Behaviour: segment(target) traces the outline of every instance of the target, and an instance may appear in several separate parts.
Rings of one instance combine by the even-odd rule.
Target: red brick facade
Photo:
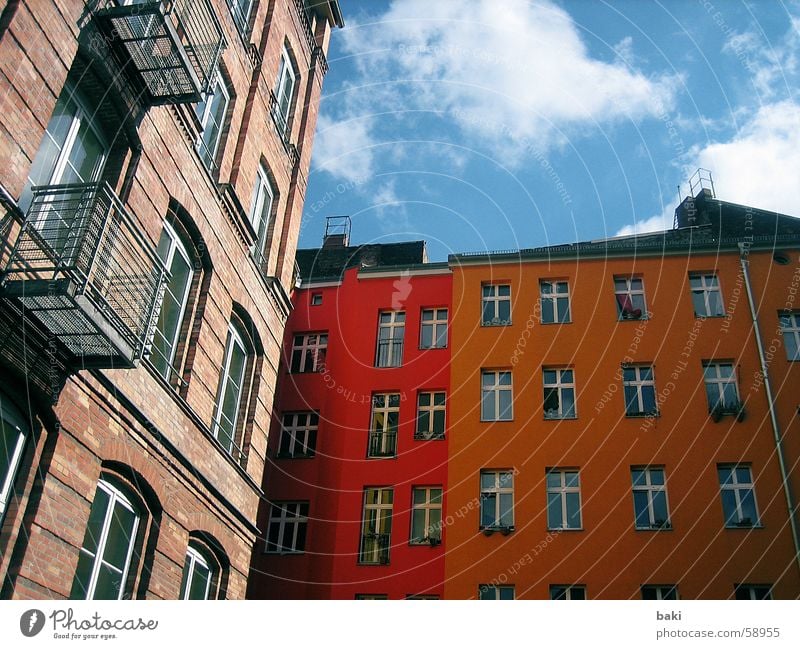
[[[335,1],[307,10],[292,0],[253,0],[245,37],[240,34],[226,1],[210,0],[226,41],[219,65],[230,98],[212,171],[206,169],[195,146],[200,126],[192,103],[143,107],[114,98],[108,104],[133,106],[118,125],[104,175],[152,246],[158,243],[165,219],[180,221],[192,242],[194,277],[180,329],[175,362],[177,375],[166,381],[146,358],[133,369],[83,369],[66,357],[52,334],[29,320],[13,297],[4,296],[0,324],[0,388],[4,405],[22,414],[26,422],[24,447],[13,474],[0,535],[0,574],[3,598],[69,597],[91,506],[101,474],[117,476],[141,502],[139,564],[132,567],[126,596],[171,599],[179,598],[184,560],[190,535],[201,535],[219,557],[220,597],[244,598],[251,552],[259,533],[255,523],[284,324],[290,307],[287,295],[293,280],[294,260],[330,30],[342,21]],[[4,91],[0,97],[0,183],[4,190],[1,264],[7,263],[24,215],[15,209],[57,100],[69,79],[94,99],[103,80],[91,82],[98,53],[78,41],[93,30],[91,9],[76,0],[45,0],[31,4],[7,2],[0,16],[0,70]],[[230,321],[240,321],[251,342],[235,433],[243,454],[235,458],[212,432]],[[257,238],[248,220],[259,164],[268,169],[274,197],[261,265],[249,252]],[[290,53],[296,78],[286,134],[282,140],[270,111],[270,95],[275,89],[284,45]],[[107,96],[125,79],[116,76]]]

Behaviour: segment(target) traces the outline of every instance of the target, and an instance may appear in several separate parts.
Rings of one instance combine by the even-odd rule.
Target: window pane
[[[118,599],[124,587],[121,573],[105,564],[101,564],[98,574],[93,597],[92,600],[113,600]]]
[[[750,471],[749,467],[737,467],[735,470],[737,482],[740,483],[749,483],[751,479],[750,476]]]
[[[500,587],[500,600],[514,600],[514,592],[512,587]]]
[[[445,412],[441,410],[434,412],[434,421],[433,430],[438,434],[443,434],[445,426]]]
[[[546,300],[542,300],[541,307],[542,314],[541,317],[543,323],[554,323],[554,315],[553,304],[552,300],[548,299]]]
[[[693,306],[695,314],[699,316],[703,316],[707,315],[704,298],[704,292],[692,292],[692,298]]]
[[[94,561],[92,557],[84,552],[80,552],[78,563],[71,590],[70,599],[77,600],[82,600],[86,599],[92,569]]]
[[[510,321],[510,300],[504,300],[499,302],[498,303],[498,318],[502,321]]]
[[[643,491],[634,491],[635,523],[635,527],[649,527],[648,503],[647,492]]]
[[[421,541],[426,536],[425,523],[425,511],[420,509],[413,510],[412,519],[412,541]]]
[[[657,491],[653,493],[653,503],[654,517],[655,521],[661,521],[666,522],[668,519],[666,499],[666,495],[664,491]]]
[[[728,525],[737,523],[739,519],[737,515],[735,497],[733,490],[722,490],[722,501],[725,524]]]
[[[649,413],[656,413],[655,392],[653,386],[642,386],[642,396],[643,400],[644,412]]]
[[[740,491],[742,515],[742,519],[749,519],[751,524],[753,525],[757,524],[757,518],[754,494],[751,489],[748,489]]]
[[[513,525],[513,495],[509,493],[500,494],[500,526],[509,526]]]
[[[553,528],[559,528],[563,527],[562,511],[560,494],[556,493],[550,493],[548,496],[548,527]]]
[[[107,536],[103,560],[120,570],[124,569],[129,549],[134,540],[133,536],[136,518],[135,514],[117,502],[112,514]]]
[[[482,419],[487,420],[496,420],[494,392],[492,391],[484,391],[482,397]]]
[[[566,496],[568,523],[569,528],[579,528],[581,525],[580,517],[579,494],[574,492],[572,493],[567,493]]]
[[[191,600],[203,600],[207,598],[207,591],[211,576],[209,569],[198,562],[195,562],[190,591],[188,597]]]
[[[512,402],[510,390],[501,390],[499,393],[500,410],[499,417],[500,420],[510,420],[512,417]]]
[[[495,473],[481,473],[481,489],[484,490],[491,489],[495,487]]]
[[[570,321],[569,308],[569,303],[568,299],[564,298],[559,298],[557,301],[558,312],[559,322],[564,323]]]
[[[496,494],[481,494],[481,526],[493,526],[497,523],[495,519],[496,513]]]
[[[107,513],[110,498],[108,493],[104,490],[98,487],[95,493],[95,497],[92,505],[83,542],[83,548],[92,554],[96,553],[99,540],[102,533],[104,523]]]
[[[432,347],[433,343],[433,329],[432,325],[422,325],[421,334],[421,347],[426,348]]]

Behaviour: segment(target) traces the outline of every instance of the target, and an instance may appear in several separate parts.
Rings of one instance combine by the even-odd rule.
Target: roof
[[[639,234],[573,243],[516,250],[453,254],[449,259],[458,263],[481,262],[488,259],[497,260],[546,259],[557,257],[597,256],[641,254],[662,254],[670,252],[713,250],[738,247],[739,242],[758,247],[771,247],[800,244],[800,218],[731,203],[715,199],[706,191],[696,197],[684,200],[676,210],[676,221],[681,227],[660,232]]]
[[[343,247],[326,247],[310,249],[298,249],[296,255],[300,278],[305,282],[327,280],[338,280],[348,268],[402,267],[425,263],[427,259],[424,240],[398,243],[371,244]]]

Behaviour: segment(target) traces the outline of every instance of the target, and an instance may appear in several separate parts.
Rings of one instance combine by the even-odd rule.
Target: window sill
[[[727,317],[727,314],[711,315],[703,315],[695,313],[694,315],[695,319],[701,320],[710,319],[723,319]]]
[[[644,418],[657,418],[661,416],[660,410],[653,412],[638,412],[626,413],[624,417],[633,419]]]
[[[368,460],[396,460],[398,455],[394,454],[392,455],[367,455],[366,458]]]
[[[509,535],[515,531],[515,526],[511,525],[512,526],[480,526],[479,531],[486,536],[490,536],[495,533],[499,533],[505,536]]]
[[[547,528],[549,532],[582,532],[586,530],[582,527],[576,528],[551,528],[549,527]]]
[[[635,531],[640,532],[661,532],[668,531],[666,532],[674,531],[674,527],[671,525],[665,525],[663,526],[639,527],[635,527]]]
[[[421,351],[442,350],[446,350],[448,346],[444,345],[446,346],[441,346],[421,347],[423,346],[418,347],[418,350]]]
[[[314,454],[304,454],[300,455],[280,454],[280,453],[275,455],[275,460],[304,460],[313,459],[317,456]]]
[[[415,432],[414,437],[413,436],[414,441],[445,441],[446,438],[444,433],[440,434],[434,433],[425,433]]]
[[[579,418],[576,416],[549,416],[545,415],[543,418],[544,421],[551,421],[572,420],[576,420]]]
[[[732,530],[745,530],[760,529],[764,529],[765,525],[758,523],[760,524],[744,525],[725,525],[723,529]]]
[[[620,322],[637,322],[646,321],[650,319],[649,317],[643,316],[636,318],[624,317],[618,316],[617,321]]]
[[[558,325],[573,324],[573,321],[569,320],[571,321],[557,322],[558,321],[550,322],[546,322],[540,321],[541,326],[542,325]]]
[[[512,322],[510,321],[492,322],[482,321],[481,323],[481,327],[497,327],[512,326]]]
[[[480,421],[482,423],[509,423],[514,421],[513,418],[509,419],[485,419],[481,418]]]

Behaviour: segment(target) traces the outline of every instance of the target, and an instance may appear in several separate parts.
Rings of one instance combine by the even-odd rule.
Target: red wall
[[[447,486],[447,441],[414,441],[417,391],[448,390],[450,349],[419,350],[419,322],[422,308],[449,307],[452,283],[450,272],[435,274],[375,277],[351,268],[339,286],[297,290],[293,296],[295,307],[286,328],[284,365],[281,370],[264,484],[268,499],[310,501],[306,547],[304,555],[263,555],[263,546],[255,548],[254,568],[266,576],[253,575],[250,597],[275,598],[328,598],[351,599],[357,594],[384,594],[395,600],[411,594],[443,595],[445,532],[441,546],[409,546],[412,486]],[[393,487],[394,497],[390,565],[358,565],[364,487]],[[396,458],[366,459],[372,393],[395,392],[402,394]],[[275,459],[280,435],[279,424],[281,412],[313,409],[321,412],[316,453],[313,459]],[[379,311],[404,309],[406,316],[403,362],[400,368],[374,368]],[[328,331],[326,372],[314,374],[290,374],[286,373],[293,334],[308,331]],[[262,508],[260,528],[265,535],[268,507]],[[311,294],[322,293],[322,305],[310,306]]]

